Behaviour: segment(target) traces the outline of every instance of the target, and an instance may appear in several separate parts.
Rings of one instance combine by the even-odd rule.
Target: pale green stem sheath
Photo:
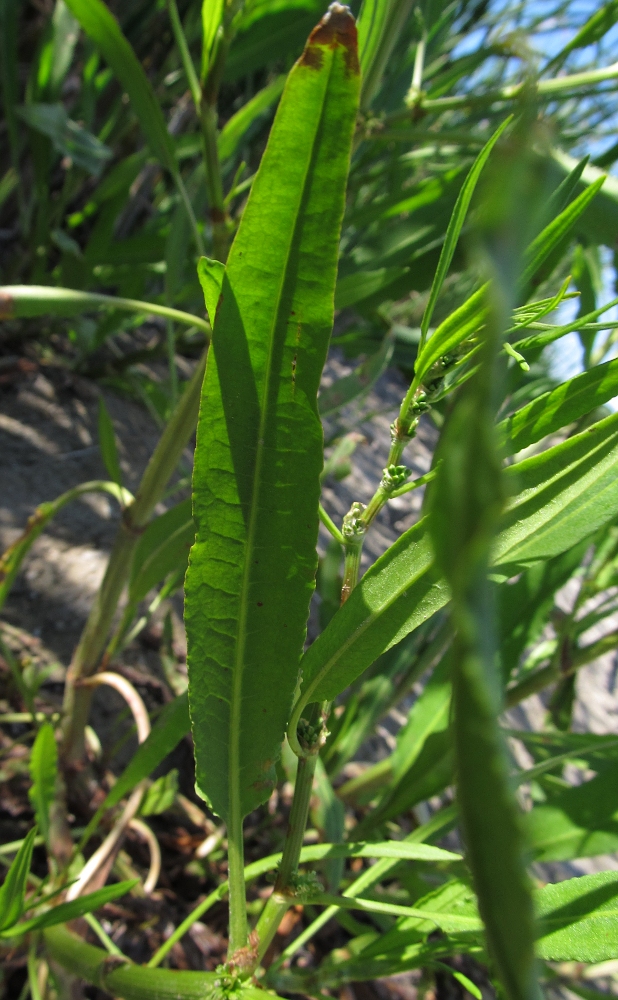
[[[83,757],[83,740],[92,694],[90,690],[76,685],[79,680],[93,672],[104,649],[122,592],[129,574],[133,556],[139,538],[165,488],[196,425],[206,358],[204,354],[157,445],[143,476],[134,500],[124,511],[102,585],[90,613],[67,674],[63,707],[65,719],[61,751],[65,763],[75,764]]]
[[[343,581],[341,593],[341,605],[346,602],[358,581],[364,537],[363,534],[359,539],[345,543],[345,551]]]

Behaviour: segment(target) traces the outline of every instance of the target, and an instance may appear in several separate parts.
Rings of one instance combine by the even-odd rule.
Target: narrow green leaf
[[[34,843],[37,833],[37,828],[33,827],[24,839],[20,848],[7,873],[3,884],[0,888],[0,931],[12,926],[19,920],[24,910],[24,902]]]
[[[407,722],[397,734],[397,746],[391,757],[392,765],[392,778],[386,791],[369,817],[372,826],[402,812],[401,806],[408,808],[417,775],[412,772],[414,765],[422,760],[421,773],[425,776],[447,756],[446,781],[451,777],[452,767],[448,730],[452,691],[450,679],[452,665],[450,656],[446,656],[433,672],[423,691],[410,710]]]
[[[195,326],[210,334],[210,325],[203,319],[179,310],[156,304],[102,294],[79,291],[72,289],[43,286],[19,286],[0,286],[0,320],[19,318],[30,318],[44,315],[73,316],[94,310],[108,309],[163,316],[187,326]]]
[[[435,331],[419,353],[415,366],[415,383],[420,384],[433,365],[441,358],[456,350],[462,342],[479,333],[483,328],[487,315],[487,285],[484,286],[468,298],[466,302],[452,313]]]
[[[479,153],[462,186],[449,222],[437,269],[432,284],[428,301],[421,322],[421,346],[425,342],[434,310],[445,278],[448,272],[478,180],[493,148],[513,119],[511,114],[497,129]]]
[[[602,5],[599,9],[595,11],[575,35],[546,66],[544,71],[561,64],[569,53],[577,49],[591,45],[601,40],[607,32],[611,29],[618,19],[618,0],[610,0],[610,2]]]
[[[539,929],[536,950],[540,957],[552,961],[568,961],[594,963],[615,959],[618,952],[618,871],[606,871],[570,879],[546,886],[534,894],[536,912],[539,919]]]
[[[256,179],[227,263],[203,391],[194,476],[194,511],[199,535],[191,554],[186,589],[186,618],[189,643],[190,698],[199,787],[219,815],[238,826],[240,818],[268,798],[275,779],[274,763],[279,753],[294,690],[315,571],[322,436],[317,411],[317,391],[332,325],[337,253],[351,143],[357,107],[356,32],[350,13],[333,9],[313,33],[304,54],[289,75]]]
[[[158,815],[164,812],[174,804],[178,790],[178,769],[172,769],[165,775],[155,780],[147,790],[141,803],[139,811],[140,816]]]
[[[221,290],[226,266],[219,261],[205,257],[201,257],[198,263],[198,276],[202,289],[206,306],[207,313],[210,321],[211,327],[214,327],[218,302],[221,294]]]
[[[455,933],[464,929],[477,931],[481,929],[476,900],[473,891],[469,885],[457,879],[452,879],[423,896],[415,902],[416,915],[412,916],[400,917],[393,927],[362,951],[364,959],[401,953],[409,944],[423,940],[436,929],[436,921],[424,917],[425,912],[430,913],[444,921],[443,927],[449,927],[448,933]]]
[[[224,0],[202,0],[202,26],[203,32],[202,49],[201,76],[202,84],[206,81],[218,37],[223,30],[222,26],[224,9]]]
[[[613,360],[592,368],[562,384],[550,392],[544,393],[500,423],[497,429],[504,455],[512,455],[584,416],[618,395],[618,360]]]
[[[111,885],[68,902],[58,904],[42,914],[21,922],[0,932],[0,937],[15,937],[32,931],[39,930],[72,920],[98,909],[107,903],[124,895],[137,884],[139,880],[128,880]]]
[[[131,46],[120,30],[118,23],[103,0],[66,0],[67,5],[84,30],[93,40],[128,94],[152,152],[174,176],[177,172],[173,143],[167,129],[160,106],[149,81]]]
[[[580,160],[561,182],[548,200],[545,218],[551,220],[566,208],[569,200],[574,193],[585,169],[589,161],[589,156],[585,156],[582,160]]]
[[[495,544],[492,560],[494,566],[522,566],[560,554],[614,518],[618,512],[618,413],[594,424],[581,433],[538,455],[509,467],[506,476],[518,490],[518,495],[508,502],[503,518],[501,533]],[[509,568],[504,570],[513,576]]]
[[[286,78],[282,73],[260,91],[237,111],[225,124],[218,137],[218,149],[219,157],[222,162],[235,155],[246,133],[256,120],[277,102],[283,90]]]
[[[122,486],[122,479],[114,427],[102,395],[99,399],[98,426],[99,445],[105,467],[111,480]]]
[[[525,266],[521,280],[522,286],[526,286],[529,282],[538,283],[541,267],[569,236],[575,224],[603,185],[606,178],[602,177],[588,186],[579,196],[550,223],[541,232],[528,247],[525,254]],[[545,270],[549,270],[546,264]]]
[[[368,108],[379,89],[384,71],[394,46],[409,16],[412,5],[411,0],[363,0],[358,23],[358,41],[362,80],[361,108]]]
[[[5,551],[0,559],[0,608],[4,605],[16,576],[25,557],[45,527],[61,508],[76,498],[89,492],[104,492],[113,496],[121,506],[125,506],[134,499],[127,489],[119,487],[117,483],[101,481],[83,483],[50,502],[45,502],[39,505],[29,519],[24,531]]]
[[[44,723],[39,730],[32,748],[30,763],[30,774],[32,785],[29,791],[29,797],[34,809],[38,827],[46,843],[49,843],[50,817],[50,809],[55,799],[58,755],[53,726],[49,723]]]

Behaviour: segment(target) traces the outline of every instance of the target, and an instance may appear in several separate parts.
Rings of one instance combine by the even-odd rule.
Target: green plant
[[[106,491],[123,511],[105,577],[67,674],[58,753],[52,725],[34,712],[34,694],[8,650],[3,651],[37,732],[29,763],[37,827],[18,845],[0,894],[0,938],[27,942],[30,991],[36,999],[41,954],[112,994],[128,997],[250,996],[267,990],[312,995],[412,969],[451,974],[476,997],[481,991],[451,960],[463,955],[512,1000],[525,1000],[556,981],[579,990],[571,963],[600,963],[617,956],[616,873],[606,871],[540,887],[526,868],[528,859],[563,860],[614,850],[618,738],[570,732],[576,670],[618,644],[612,626],[618,553],[618,416],[602,408],[618,393],[618,362],[606,359],[617,326],[597,304],[584,248],[608,243],[616,215],[615,181],[549,147],[535,124],[539,103],[616,78],[616,67],[443,96],[471,67],[443,59],[449,29],[481,15],[461,7],[411,12],[408,4],[364,1],[357,32],[351,12],[335,2],[321,19],[284,83],[277,78],[240,108],[218,135],[215,107],[236,36],[241,59],[259,58],[259,5],[204,4],[200,75],[174,0],[168,5],[172,34],[195,109],[210,227],[199,226],[200,202],[191,178],[183,178],[160,105],[135,53],[101,0],[70,0],[57,4],[46,44],[55,52],[78,20],[125,88],[152,153],[171,178],[178,200],[170,224],[164,303],[52,285],[6,285],[0,291],[7,320],[105,310],[116,324],[122,313],[149,312],[165,318],[171,414],[134,497],[123,487],[112,423],[103,405],[98,416],[101,451],[111,481],[86,482],[39,509],[0,563],[0,600],[4,600],[30,546],[59,508],[86,491]],[[147,792],[149,777],[192,726],[198,792],[226,826],[228,873],[143,966],[130,964],[94,916],[96,908],[136,887],[131,880],[103,887],[127,825],[177,797],[173,780]],[[355,501],[338,527],[319,501],[324,448],[319,416],[358,396],[389,361],[398,342],[410,384],[394,421],[382,476],[368,505]],[[138,692],[110,668],[156,606],[183,584],[190,683],[163,711],[152,727]],[[66,798],[77,801],[84,781],[84,736],[94,684],[115,684],[134,715],[140,747],[78,836],[67,825]],[[50,220],[42,175],[53,146],[69,157],[66,121],[50,111],[60,82],[42,72],[50,53],[37,64],[37,97],[27,114],[39,179],[35,244]],[[228,959],[213,973],[158,968],[187,929],[229,895]],[[486,126],[455,139],[467,153],[424,175],[391,148],[404,137],[436,144],[459,133],[419,127],[427,116],[459,115],[479,106]],[[294,779],[294,796],[281,849],[245,866],[243,819],[266,804],[284,775]],[[342,784],[342,770],[383,715],[431,669],[389,757]],[[389,501],[426,484],[422,516],[360,577],[363,540]],[[374,346],[374,355],[320,404],[319,384],[333,329],[334,310],[354,307],[358,329],[333,336],[336,347]],[[241,138],[262,111],[281,98],[258,169],[244,188],[237,169],[225,196],[221,160],[234,161]],[[175,249],[192,235],[208,320],[175,306],[182,278],[172,279]],[[573,330],[586,345],[588,370],[557,386],[548,379],[540,353]],[[542,733],[504,732],[502,712],[553,684],[549,723]],[[173,322],[199,330],[210,346],[178,400]],[[192,513],[186,500],[152,518],[197,424]],[[431,472],[412,481],[404,453],[425,413],[440,432]],[[334,539],[320,566],[321,595],[332,604],[324,629],[303,652],[318,560],[316,545],[320,519]],[[74,227],[132,184],[146,157],[115,164]],[[293,964],[293,957],[334,915],[349,938],[314,965]],[[272,960],[272,940],[291,906],[316,914],[293,942]],[[616,18],[611,4],[569,43],[561,59],[608,31]],[[274,872],[274,886],[251,928],[246,885]],[[583,306],[570,323],[552,323],[552,314],[569,298],[571,258]],[[98,170],[105,153],[83,135],[71,169]],[[105,953],[58,925],[85,914]],[[11,66],[5,51],[3,92],[15,165],[20,153],[11,123]],[[303,845],[314,792],[319,800],[321,843]],[[29,870],[38,828],[50,871],[42,882]],[[535,763],[521,770],[508,755],[507,733],[522,741]],[[564,765],[574,763],[597,774],[574,788],[562,779]],[[578,590],[570,612],[558,614],[555,595],[569,580]],[[431,843],[457,826],[462,850],[448,851]],[[82,853],[107,815],[109,831],[86,862]],[[95,252],[74,283],[95,284]],[[515,789],[524,785],[534,806],[522,815]],[[409,78],[403,109],[393,107],[398,81]],[[350,457],[357,440],[339,441],[339,461]],[[585,633],[602,622],[611,630],[590,643]],[[427,814],[418,807],[438,794],[442,806]],[[354,877],[348,859],[374,859]],[[250,186],[249,199],[234,214],[229,207]],[[68,174],[63,211],[79,178]],[[140,618],[140,604],[158,586],[158,593]],[[129,598],[119,621],[116,612],[125,587]],[[71,273],[66,259],[52,277]],[[425,292],[419,312],[411,292]]]

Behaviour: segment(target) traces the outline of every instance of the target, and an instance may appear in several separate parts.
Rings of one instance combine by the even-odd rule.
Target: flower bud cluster
[[[343,519],[342,526],[342,533],[345,540],[350,541],[360,540],[367,530],[366,526],[362,519],[362,515],[366,508],[365,505],[359,502],[355,502],[351,505],[350,509]]]
[[[402,486],[411,474],[410,470],[406,466],[400,465],[390,465],[383,470],[383,475],[379,486],[386,491],[390,492]]]

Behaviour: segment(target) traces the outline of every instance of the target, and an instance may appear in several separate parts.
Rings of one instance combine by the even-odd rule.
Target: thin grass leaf
[[[0,936],[7,938],[20,936],[33,931],[37,931],[78,918],[101,907],[112,900],[120,898],[138,884],[138,879],[120,882],[101,889],[68,902],[58,904],[42,914],[16,924],[1,931]]]
[[[32,748],[30,760],[30,774],[32,785],[29,791],[29,797],[35,812],[38,827],[46,843],[49,844],[50,824],[50,811],[54,802],[56,791],[57,768],[58,754],[53,726],[49,723],[44,723],[39,730]]]
[[[224,0],[202,0],[202,27],[203,35],[202,46],[201,79],[203,85],[207,79],[209,70],[212,63],[218,38],[223,29]]]
[[[421,350],[425,343],[431,320],[444,280],[448,272],[465,220],[471,200],[482,171],[493,148],[513,119],[510,114],[491,137],[478,155],[467,176],[460,191],[448,225],[438,265],[432,284],[428,301],[421,322]]]
[[[536,237],[527,249],[525,255],[525,265],[521,279],[521,286],[524,288],[530,284],[538,284],[541,279],[541,267],[545,264],[544,273],[549,271],[548,258],[564,245],[577,221],[592,201],[604,183],[605,178],[601,177],[590,185],[565,209]]]
[[[37,832],[37,828],[33,827],[24,839],[18,852],[7,873],[3,884],[0,888],[0,932],[14,925],[20,918],[24,911],[27,880],[31,865],[32,853]]]
[[[133,499],[129,491],[112,482],[94,481],[83,483],[62,495],[54,501],[41,504],[30,517],[26,527],[21,536],[7,548],[0,559],[0,609],[4,605],[16,576],[25,557],[38,537],[53,517],[68,503],[80,496],[92,492],[104,492],[113,496],[121,507],[127,506]]]
[[[483,329],[487,315],[487,285],[486,284],[467,299],[465,303],[453,312],[435,331],[419,352],[415,367],[414,387],[419,385],[436,362],[446,355],[456,350],[462,342],[476,335]]]
[[[102,0],[66,0],[67,5],[84,30],[92,39],[126,91],[151,149],[163,166],[175,177],[177,170],[173,142],[168,132],[159,103],[148,79],[131,46],[123,34],[115,18]]]

